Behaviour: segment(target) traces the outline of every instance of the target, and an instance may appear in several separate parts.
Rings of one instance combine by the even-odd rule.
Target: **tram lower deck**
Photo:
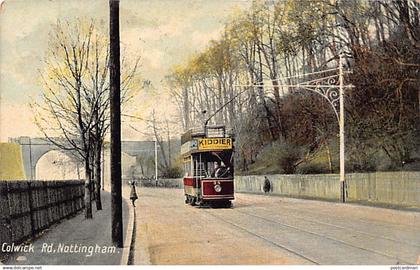
[[[193,205],[197,204],[202,205],[224,205],[231,206],[230,200],[234,200],[234,182],[233,178],[227,179],[206,178],[202,178],[186,177],[184,180],[184,191],[186,196],[186,200],[185,202]]]

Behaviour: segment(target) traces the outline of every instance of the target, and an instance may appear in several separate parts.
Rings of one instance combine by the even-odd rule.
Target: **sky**
[[[159,119],[175,119],[175,107],[168,93],[164,88],[164,76],[169,73],[171,66],[185,62],[194,54],[204,49],[210,40],[218,38],[228,18],[235,10],[248,8],[250,1],[245,0],[120,0],[120,33],[121,43],[128,56],[141,56],[140,72],[143,79],[152,81],[153,89],[140,92],[131,105],[130,113],[147,118],[154,108]],[[38,99],[42,90],[39,78],[39,70],[44,68],[42,61],[48,48],[48,34],[57,20],[73,20],[77,18],[95,18],[108,32],[109,18],[109,8],[107,0],[1,0],[0,21],[0,141],[5,142],[10,137],[26,136],[39,137],[41,133],[33,122],[33,118],[29,103],[34,99]],[[144,130],[145,124],[141,122],[134,122],[129,124],[125,122],[122,126],[122,140],[141,140],[147,138],[136,130]]]

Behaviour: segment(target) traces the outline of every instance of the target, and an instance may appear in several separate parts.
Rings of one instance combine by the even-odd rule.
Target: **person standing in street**
[[[139,199],[138,198],[138,194],[137,196],[135,185],[135,181],[133,180],[131,183],[130,199],[132,202],[133,207],[135,207],[135,200]]]

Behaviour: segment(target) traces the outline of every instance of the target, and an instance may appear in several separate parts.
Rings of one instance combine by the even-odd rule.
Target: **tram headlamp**
[[[220,193],[222,189],[221,185],[217,184],[215,185],[214,186],[214,190],[219,193],[219,191]]]

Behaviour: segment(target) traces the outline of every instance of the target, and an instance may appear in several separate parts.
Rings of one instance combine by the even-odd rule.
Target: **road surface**
[[[138,188],[139,199],[136,203],[136,233],[134,255],[134,264],[146,264],[144,251],[148,251],[150,264],[319,264],[323,265],[334,264],[392,264],[416,264],[420,254],[420,213],[346,204],[294,199],[271,196],[244,194],[237,194],[232,209],[214,209],[193,207],[184,204],[183,189]]]

